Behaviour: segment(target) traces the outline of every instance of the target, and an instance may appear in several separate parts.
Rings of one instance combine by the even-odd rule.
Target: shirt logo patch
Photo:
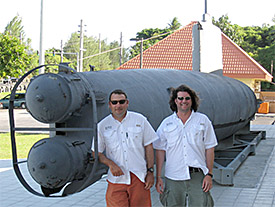
[[[174,123],[172,122],[168,122],[170,123],[166,123],[166,126],[172,125]]]
[[[107,126],[106,125],[105,130],[111,130],[112,128],[112,126]]]
[[[136,127],[141,127],[141,125],[140,124],[136,124]]]

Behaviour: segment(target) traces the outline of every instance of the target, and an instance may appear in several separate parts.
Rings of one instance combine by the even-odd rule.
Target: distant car
[[[2,83],[3,81],[3,84],[6,84],[10,83],[10,79],[3,79]]]
[[[25,109],[26,107],[25,97],[25,93],[16,93],[15,96],[14,103],[14,107],[18,108],[22,108]],[[3,108],[4,109],[9,107],[10,94],[6,96],[0,100],[0,108]]]
[[[16,83],[18,80],[18,78],[13,77],[11,79],[10,77],[10,81],[13,83]]]
[[[12,77],[11,78],[7,78],[2,80],[2,83],[5,84],[13,84],[17,82],[18,80],[18,78]]]

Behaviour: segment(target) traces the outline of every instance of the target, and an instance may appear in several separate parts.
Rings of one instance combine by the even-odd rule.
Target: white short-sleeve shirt
[[[109,169],[108,174],[108,181],[112,183],[130,184],[130,172],[134,173],[142,182],[145,182],[145,177],[147,173],[146,161],[145,154],[145,149],[144,147],[152,143],[158,138],[156,133],[150,124],[144,116],[140,114],[135,112],[127,111],[125,118],[120,122],[113,118],[111,114],[98,123],[98,152],[103,153],[106,149],[106,157],[116,163],[123,171],[125,175],[119,176],[113,176]],[[94,152],[94,143],[91,148]]]
[[[158,129],[157,133],[160,138],[153,143],[154,149],[164,150],[166,154],[165,176],[173,180],[186,180],[190,179],[189,166],[192,167],[201,168],[206,175],[209,171],[206,165],[206,161],[205,150],[215,147],[217,145],[217,141],[215,133],[211,122],[206,115],[201,113],[192,111],[192,112],[185,124],[179,119],[176,113],[173,114],[163,120]]]

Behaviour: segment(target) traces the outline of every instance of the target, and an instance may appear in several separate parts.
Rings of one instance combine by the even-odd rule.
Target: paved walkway
[[[211,191],[215,202],[215,206],[226,207],[230,207],[234,206],[239,207],[247,207],[251,206],[256,207],[275,207],[275,133],[275,125],[252,125],[251,129],[256,131],[259,130],[266,130],[267,132],[266,140],[262,140],[256,150],[256,156],[249,156],[243,165],[239,168],[234,177],[238,181],[232,186],[221,186],[216,183]],[[11,166],[11,160],[0,160],[0,207],[11,207],[15,206],[26,207],[33,207],[37,206],[42,207],[68,207],[72,206],[83,207],[105,207],[105,197],[106,183],[105,178],[102,179],[82,192],[67,197],[57,198],[45,198],[36,196],[25,190],[16,177]],[[158,200],[158,195],[154,187],[152,189],[152,198],[153,206],[157,207],[161,206]],[[39,188],[32,180],[28,175],[25,164],[21,166],[23,174],[27,174],[26,178],[30,185],[37,186],[36,189],[39,190]],[[251,179],[256,180],[255,185],[245,181],[248,177]],[[254,169],[259,173],[260,171],[260,176],[255,176],[254,170],[245,170],[248,169]],[[256,164],[257,162],[262,164],[263,166]],[[244,175],[240,175],[243,170]],[[265,153],[269,151],[271,153]]]

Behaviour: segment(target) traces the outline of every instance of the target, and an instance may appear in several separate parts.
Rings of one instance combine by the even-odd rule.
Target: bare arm
[[[147,165],[147,169],[153,167],[154,165],[154,153],[153,146],[154,145],[150,144],[146,146],[145,147],[145,153]],[[147,174],[145,178],[145,189],[148,190],[154,185],[154,174],[150,172],[147,172]]]
[[[206,152],[206,163],[208,170],[209,168],[209,173],[213,174],[213,170],[214,158],[214,146],[213,148],[207,149]]]
[[[210,174],[213,174],[214,155],[214,146],[213,148],[207,149],[205,153],[206,153],[206,164]],[[202,187],[205,192],[209,191],[212,187],[212,178],[209,176],[205,176],[204,180],[203,181],[203,185]]]
[[[158,193],[162,193],[164,188],[163,181],[161,177],[162,168],[164,161],[165,155],[165,151],[163,150],[156,150],[156,171],[157,179],[156,186],[155,186],[157,190]]]
[[[106,157],[103,153],[98,153],[99,161],[104,164],[108,166],[110,170],[114,177],[115,176],[119,176],[124,175],[124,174],[120,167],[111,160]],[[94,156],[94,151],[93,154]]]
[[[154,166],[154,153],[153,146],[154,145],[150,144],[146,146],[145,147],[145,151],[147,164],[147,168],[150,168]]]

